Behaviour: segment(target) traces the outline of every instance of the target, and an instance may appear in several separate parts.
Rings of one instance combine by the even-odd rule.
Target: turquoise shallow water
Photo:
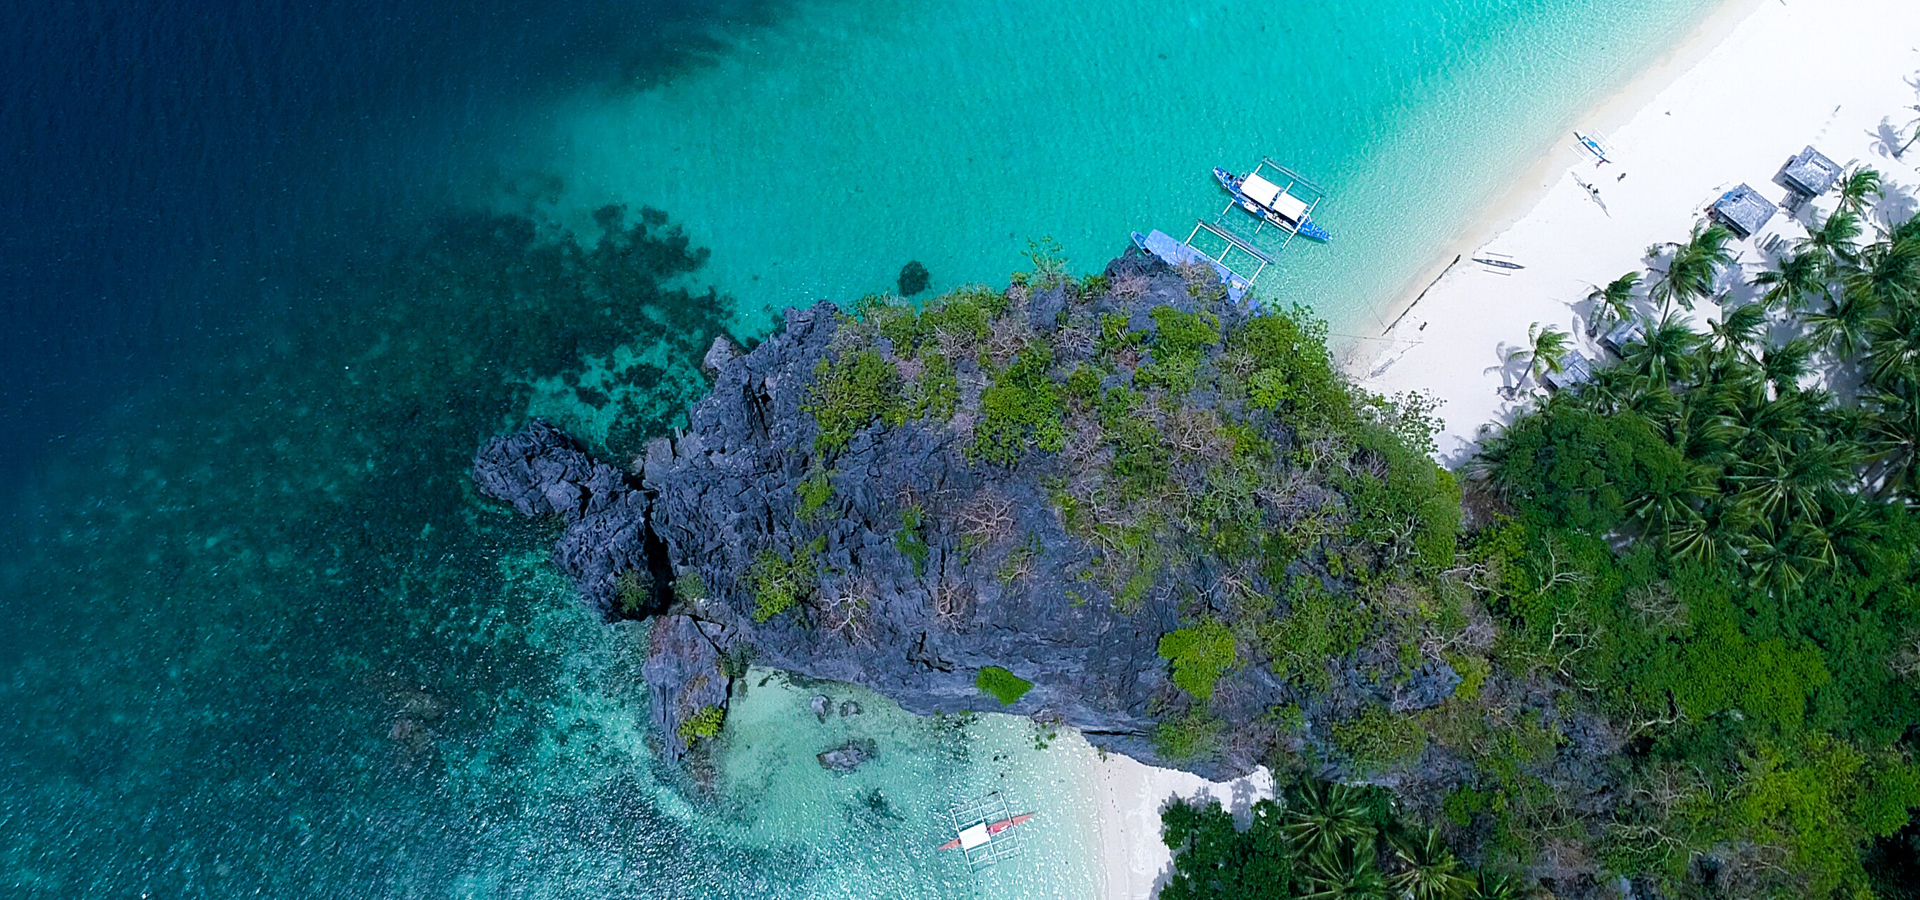
[[[1301,250],[1267,287],[1355,327],[1586,100],[1610,88],[1703,11],[1703,4],[1572,0],[1163,6],[1124,1],[944,5],[807,0],[770,6],[654,85],[558,90],[510,129],[467,136],[438,172],[496,169],[504,177],[464,185],[475,204],[531,206],[594,239],[588,210],[611,200],[658,207],[712,255],[699,267],[654,243],[600,296],[562,303],[529,230],[466,219],[406,254],[397,228],[333,271],[260,289],[295,308],[278,327],[234,331],[228,356],[202,353],[192,391],[154,386],[27,468],[15,534],[0,542],[0,828],[0,894],[23,897],[654,898],[701,897],[1085,897],[1093,893],[1085,746],[1067,738],[1036,751],[1030,723],[991,716],[961,727],[913,718],[857,690],[866,714],[818,723],[803,705],[813,688],[755,679],[720,747],[711,790],[688,790],[657,769],[644,741],[643,628],[593,622],[544,559],[554,532],[475,498],[464,471],[477,442],[536,413],[556,416],[617,458],[666,428],[698,391],[689,369],[709,282],[736,299],[740,336],[761,335],[773,308],[888,289],[906,259],[922,260],[940,287],[1006,278],[1033,237],[1054,236],[1080,270],[1100,265],[1135,227],[1179,229],[1223,203],[1206,170],[1270,154],[1314,175],[1335,193],[1323,217],[1337,241]],[[976,878],[934,852],[946,800],[1001,784],[1040,812],[1026,861]],[[812,754],[850,737],[874,738],[882,756],[852,777],[823,773]],[[382,170],[382,177],[425,183],[435,175]],[[435,125],[483,118],[440,109]]]
[[[1241,171],[1267,155],[1309,176],[1332,193],[1318,217],[1336,236],[1331,245],[1294,245],[1262,282],[1270,298],[1310,304],[1340,330],[1365,330],[1399,289],[1524,166],[1711,8],[1706,0],[1509,0],[1162,3],[1135,1],[855,4],[813,0],[776,26],[748,34],[713,67],[636,96],[583,98],[555,112],[552,141],[526,164],[561,176],[573,197],[618,196],[672,210],[713,253],[712,279],[762,310],[891,290],[900,265],[917,258],[933,272],[935,289],[971,281],[997,282],[1021,266],[1029,238],[1055,237],[1079,270],[1095,270],[1124,247],[1129,231],[1157,228],[1185,237],[1197,217],[1220,213],[1226,199],[1208,174],[1214,164]]]

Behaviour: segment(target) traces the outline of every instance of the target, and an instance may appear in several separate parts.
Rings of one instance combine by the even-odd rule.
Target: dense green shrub
[[[834,473],[816,467],[796,487],[798,498],[797,517],[802,521],[812,521],[832,496],[833,488],[831,478]]]
[[[1483,454],[1493,482],[1546,524],[1601,533],[1613,530],[1626,516],[1630,498],[1669,492],[1691,484],[1695,475],[1682,455],[1656,433],[1647,418],[1628,410],[1605,416],[1570,405],[1556,405],[1518,420]]]
[[[1428,734],[1412,716],[1394,713],[1382,706],[1370,706],[1356,717],[1334,724],[1331,730],[1334,743],[1361,771],[1371,771],[1394,766],[1417,759],[1427,748]]]
[[[630,569],[620,573],[616,578],[615,589],[617,610],[622,616],[633,617],[641,614],[652,601],[653,581],[647,573],[638,569]]]
[[[1058,452],[1064,444],[1063,408],[1059,388],[1048,372],[1053,360],[1051,350],[1042,345],[1024,350],[996,377],[981,396],[981,420],[975,425],[976,440],[971,450],[972,458],[1009,466],[1016,463],[1030,445],[1046,452]]]
[[[825,537],[820,537],[796,550],[790,560],[771,549],[762,551],[755,557],[747,579],[755,601],[754,620],[763,623],[806,598],[817,589],[818,576],[815,557],[825,548]]]
[[[1019,701],[1033,686],[1032,682],[1023,679],[1006,669],[998,666],[987,666],[977,671],[975,682],[978,689],[994,697],[1004,706],[1009,706]]]
[[[1154,749],[1162,756],[1170,760],[1181,761],[1210,758],[1220,753],[1223,722],[1201,710],[1194,709],[1181,716],[1163,718],[1156,727],[1153,737]]]
[[[1238,658],[1233,635],[1221,621],[1210,619],[1198,625],[1163,634],[1158,644],[1158,654],[1172,663],[1174,683],[1202,702],[1210,697],[1215,683],[1221,674],[1236,664]]]
[[[711,739],[719,734],[724,723],[725,713],[721,708],[713,705],[707,705],[682,721],[678,728],[678,735],[684,740],[690,743],[697,740]]]
[[[1152,348],[1154,364],[1143,368],[1135,376],[1144,383],[1158,383],[1174,393],[1183,394],[1195,387],[1195,372],[1203,358],[1203,351],[1209,350],[1220,341],[1218,318],[1206,313],[1187,313],[1168,307],[1156,307],[1149,312],[1157,325]]]
[[[1293,580],[1289,595],[1290,611],[1280,620],[1260,624],[1259,635],[1265,652],[1276,675],[1310,686],[1324,688],[1329,685],[1327,664],[1356,650],[1368,631],[1371,616],[1350,597],[1334,596],[1309,577]]]
[[[930,549],[921,531],[923,522],[924,510],[916,504],[907,504],[901,508],[901,524],[895,534],[894,542],[897,549],[911,561],[915,577],[924,576]]]
[[[816,450],[829,454],[844,448],[853,435],[895,407],[900,402],[900,386],[897,368],[871,349],[842,354],[831,362],[824,359],[814,369],[815,379],[809,390],[809,398],[803,408],[815,418],[818,430],[815,441]]]

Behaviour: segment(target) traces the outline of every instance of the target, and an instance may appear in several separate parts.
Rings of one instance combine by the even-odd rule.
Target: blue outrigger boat
[[[1237,176],[1224,168],[1214,167],[1213,173],[1217,181],[1232,195],[1234,203],[1263,223],[1276,226],[1292,236],[1296,234],[1317,241],[1325,242],[1331,238],[1331,234],[1310,218],[1323,194],[1300,177],[1269,159],[1264,159],[1254,171],[1244,176]],[[1288,183],[1284,187],[1261,174],[1261,167],[1273,167]],[[1304,199],[1293,192],[1297,189],[1311,194],[1310,199]]]
[[[1611,161],[1608,150],[1595,136],[1574,130],[1573,134],[1579,144],[1596,158],[1598,162],[1603,164]]]
[[[1240,303],[1253,288],[1253,283],[1272,261],[1270,256],[1221,228],[1199,220],[1185,242],[1155,228],[1147,233],[1133,232],[1130,237],[1136,246],[1173,266],[1203,263],[1210,265],[1220,277],[1230,300]],[[1203,231],[1224,241],[1224,248],[1217,254],[1203,250],[1193,244],[1193,239]],[[1260,265],[1250,274],[1242,274],[1229,261],[1230,255],[1237,252],[1248,256]]]

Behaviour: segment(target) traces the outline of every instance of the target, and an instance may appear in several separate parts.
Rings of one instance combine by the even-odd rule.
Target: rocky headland
[[[916,713],[1002,711],[1070,725],[1107,750],[1220,779],[1243,774],[1275,752],[1337,744],[1337,723],[1440,703],[1461,679],[1444,660],[1410,643],[1394,578],[1428,564],[1422,520],[1437,506],[1444,529],[1458,527],[1458,491],[1409,439],[1399,408],[1355,392],[1330,371],[1321,338],[1303,318],[1255,311],[1229,302],[1210,268],[1179,269],[1131,252],[1084,281],[1043,270],[1001,290],[966,288],[917,309],[870,300],[847,312],[825,303],[786,313],[784,329],[743,355],[722,338],[704,360],[715,384],[674,437],[655,440],[627,470],[593,458],[575,441],[542,420],[486,443],[473,465],[478,488],[525,514],[565,520],[553,559],[603,618],[653,618],[648,680],[657,735],[670,759],[717,730],[734,679],[750,661],[820,679],[864,684]]]

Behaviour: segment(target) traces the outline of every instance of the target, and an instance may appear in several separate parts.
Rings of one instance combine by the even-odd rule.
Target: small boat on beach
[[[994,837],[1011,828],[1033,819],[1035,814],[1028,813],[1014,816],[990,823],[978,823],[960,832],[958,836],[937,848],[940,851],[977,847],[988,842]]]
[[[1524,269],[1526,266],[1508,260],[1490,257],[1474,257],[1472,261],[1485,265],[1498,268],[1514,270]]]
[[[1608,152],[1596,137],[1574,130],[1573,135],[1582,146],[1595,156],[1599,163],[1611,162]]]
[[[1329,240],[1332,235],[1311,219],[1312,204],[1292,194],[1289,190],[1260,175],[1257,170],[1244,176],[1237,176],[1224,168],[1214,167],[1213,173],[1219,183],[1233,196],[1235,203],[1250,214],[1263,221],[1277,226],[1288,232],[1323,242]]]

